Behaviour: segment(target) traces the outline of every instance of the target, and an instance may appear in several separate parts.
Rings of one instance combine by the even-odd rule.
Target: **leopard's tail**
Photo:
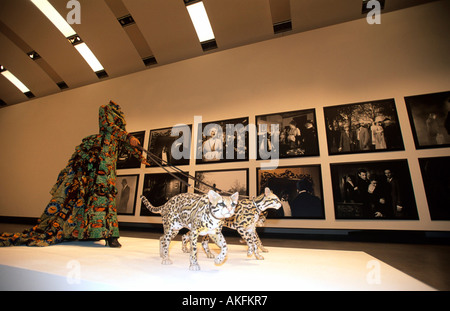
[[[144,204],[149,211],[155,213],[161,213],[162,209],[162,207],[165,205],[158,207],[154,207],[147,199],[144,195],[141,195],[141,199]]]

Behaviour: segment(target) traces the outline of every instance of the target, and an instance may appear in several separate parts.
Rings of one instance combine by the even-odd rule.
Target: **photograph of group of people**
[[[281,167],[271,170],[266,170],[258,169],[257,172],[258,193],[263,193],[266,187],[270,188],[274,194],[278,196],[282,203],[282,208],[277,210],[273,209],[268,211],[268,218],[280,218],[317,219],[325,219],[323,200],[321,172],[320,165],[305,165],[301,166]]]
[[[331,172],[334,202],[336,219],[352,219],[356,218],[365,219],[418,219],[417,209],[408,164],[406,160],[393,160],[391,161],[383,161],[354,163],[334,164],[330,164]]]
[[[403,142],[394,99],[376,101],[327,107],[324,108],[329,155],[337,154],[382,151],[404,150]]]
[[[265,115],[257,116],[256,121],[258,141],[258,156],[260,159],[265,152],[278,156],[278,159],[302,156],[319,156],[319,151],[316,124],[315,109],[303,110]],[[274,142],[274,139],[278,139],[278,142]],[[277,138],[273,137],[277,134]]]

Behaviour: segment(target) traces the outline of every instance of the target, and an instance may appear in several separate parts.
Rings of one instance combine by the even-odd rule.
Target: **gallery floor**
[[[321,239],[294,239],[266,238],[262,241],[269,250],[264,260],[246,257],[246,247],[239,243],[239,238],[235,236],[226,237],[230,248],[225,264],[218,266],[200,250],[199,257],[200,271],[189,271],[189,256],[181,251],[181,243],[179,237],[171,244],[170,253],[173,265],[161,265],[159,255],[159,233],[134,230],[122,230],[120,241],[124,247],[117,249],[105,247],[103,241],[66,242],[51,247],[37,248],[24,246],[0,248],[0,290],[203,290],[262,290],[266,291],[321,290],[361,291],[450,290],[450,246],[446,244],[382,243],[327,240]],[[0,224],[0,231],[18,231],[29,226]],[[210,288],[211,284],[216,284],[215,289]],[[218,248],[214,246],[212,250],[217,252]]]

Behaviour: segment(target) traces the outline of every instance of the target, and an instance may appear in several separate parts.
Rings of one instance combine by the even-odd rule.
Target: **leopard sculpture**
[[[154,207],[143,195],[141,198],[145,206],[152,212],[161,214],[164,233],[160,239],[160,255],[162,258],[162,265],[168,265],[173,263],[169,258],[169,245],[171,241],[178,233],[180,229],[185,228],[189,229],[191,233],[192,245],[190,253],[190,265],[189,269],[194,271],[200,269],[197,258],[197,248],[196,246],[199,235],[210,235],[213,240],[222,250],[215,260],[215,264],[220,264],[224,262],[228,250],[226,242],[221,231],[224,219],[230,217],[234,214],[239,195],[237,192],[231,196],[222,196],[211,189],[207,194],[203,195],[192,193],[185,193],[179,194],[173,197],[163,205],[159,207]]]
[[[263,225],[269,208],[279,209],[282,205],[280,200],[269,188],[265,188],[265,193],[252,200],[248,199],[241,200],[236,207],[235,214],[230,218],[224,220],[223,225],[224,226],[238,231],[248,247],[247,255],[251,257],[253,253],[257,259],[261,260],[265,258],[259,253],[258,248],[265,252],[269,252],[264,247],[256,231],[256,227]],[[188,242],[191,242],[191,249],[194,245],[193,240],[191,240],[191,233],[189,232],[182,237],[182,246],[184,252],[189,252],[187,245]],[[215,258],[208,246],[209,236],[205,235],[202,241],[202,246],[206,253],[208,258]]]

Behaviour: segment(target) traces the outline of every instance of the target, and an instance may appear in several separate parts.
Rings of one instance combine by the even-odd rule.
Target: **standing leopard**
[[[199,235],[210,235],[213,240],[222,250],[215,260],[215,264],[222,264],[227,254],[227,245],[221,231],[224,219],[230,217],[234,214],[239,195],[237,192],[231,196],[222,196],[212,190],[207,194],[203,195],[192,193],[185,193],[179,194],[173,197],[163,205],[159,207],[154,207],[143,195],[141,198],[145,206],[152,212],[161,214],[164,233],[160,240],[160,255],[162,258],[162,264],[166,265],[173,264],[169,257],[169,245],[171,241],[178,233],[181,228],[188,228],[191,232],[191,238],[193,242],[190,253],[190,265],[189,269],[194,271],[200,269],[197,259],[197,248],[196,246]]]
[[[264,248],[260,239],[256,231],[256,226],[262,226],[266,218],[266,210],[270,208],[277,209],[281,207],[281,201],[269,188],[265,188],[265,193],[252,200],[248,199],[241,200],[236,207],[235,214],[231,217],[224,220],[223,226],[237,230],[248,246],[247,256],[251,256],[253,253],[259,261],[265,258],[259,254],[258,249],[259,247],[264,253],[268,250]],[[191,233],[187,232],[182,238],[183,252],[188,252],[187,243],[191,241],[191,247],[196,244],[190,238]],[[202,245],[209,258],[215,258],[208,246],[208,236],[205,236],[202,241]]]

